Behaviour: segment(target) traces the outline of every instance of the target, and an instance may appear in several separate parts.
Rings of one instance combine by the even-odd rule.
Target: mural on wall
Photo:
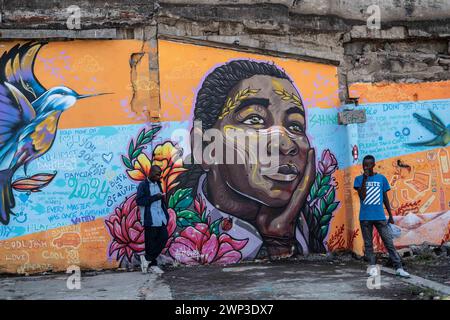
[[[131,140],[127,155],[122,157],[129,179],[139,182],[148,177],[151,165],[159,165],[162,169],[162,191],[170,194],[168,201],[169,220],[167,228],[170,237],[164,252],[168,257],[185,264],[235,263],[245,259],[253,259],[257,257],[263,241],[259,236],[258,223],[253,226],[237,214],[226,213],[208,200],[202,187],[206,187],[206,176],[204,172],[199,181],[195,181],[197,193],[192,187],[187,187],[181,176],[186,174],[190,180],[195,169],[183,167],[182,150],[169,141],[156,146],[151,157],[142,151],[161,127],[156,127],[147,132],[143,129],[135,140]],[[269,242],[275,252],[268,252],[273,257],[280,257],[280,252],[287,247],[281,240],[290,241],[299,246],[299,252],[303,253],[301,244],[316,241],[304,249],[314,252],[325,252],[325,239],[328,233],[328,226],[334,211],[339,204],[335,200],[335,191],[331,178],[338,165],[330,150],[325,150],[319,162],[317,175],[314,171],[311,178],[312,183],[307,187],[297,186],[298,191],[305,188],[305,200],[304,207],[295,207],[292,220],[287,224],[298,230],[280,230],[285,234],[291,232],[293,238],[287,239],[277,238],[281,243],[274,244]],[[134,192],[105,222],[113,238],[108,252],[125,266],[140,260],[135,256],[144,253],[143,227],[140,222],[140,213],[136,205]],[[292,245],[288,248],[288,256],[294,254]],[[303,214],[306,223],[301,226]],[[306,231],[309,235],[308,239],[304,237]],[[215,180],[213,186],[219,186]],[[275,218],[282,216],[273,214]],[[262,209],[258,208],[257,213]]]
[[[34,67],[36,56],[44,43],[36,43],[30,42],[22,45],[18,44],[1,56],[0,61],[0,94],[2,99],[0,109],[2,116],[0,126],[1,137],[0,144],[0,201],[0,222],[8,225],[15,203],[12,187],[17,191],[38,192],[52,181],[56,174],[38,173],[30,177],[27,173],[27,168],[29,164],[49,151],[55,139],[59,120],[62,113],[75,104],[78,100],[102,94],[88,94],[82,95],[65,86],[57,86],[47,89],[42,86],[34,74]],[[26,177],[11,182],[14,173],[22,166]]]
[[[137,86],[133,83],[146,83],[150,77],[147,68],[131,65],[130,59],[137,51],[141,54],[144,67],[148,62],[148,48],[139,41],[79,41],[41,43],[35,42],[26,43],[0,42],[1,53],[0,126],[2,185],[2,207],[5,213],[0,228],[0,272],[28,273],[52,270],[64,270],[69,265],[76,264],[86,268],[111,268],[118,264],[109,260],[107,252],[110,238],[103,219],[118,205],[135,190],[136,186],[122,170],[121,152],[115,145],[126,145],[131,137],[141,129],[147,118],[146,112],[131,108],[131,102],[136,95],[135,90],[149,91],[147,87]],[[130,70],[134,67],[135,71],[130,80]],[[113,60],[110,56],[111,51],[116,52]],[[114,69],[114,78],[109,74]]]
[[[360,125],[354,133],[357,138],[361,154],[372,154],[376,157],[379,171],[386,175],[392,190],[388,193],[395,223],[402,229],[401,236],[393,241],[398,248],[426,242],[438,245],[448,241],[450,232],[450,182],[449,151],[448,147],[450,118],[447,111],[450,107],[448,93],[433,89],[429,83],[410,85],[389,84],[374,86],[367,84],[357,84],[352,87],[354,95],[368,102],[361,105],[369,115],[367,123]],[[378,250],[386,251],[378,234],[374,231],[374,241]],[[400,94],[403,99],[409,96],[411,101],[392,102],[388,103],[383,101],[396,101]],[[430,100],[416,101],[421,92],[425,93]],[[437,87],[441,87],[446,83],[442,82]]]
[[[63,270],[74,263],[83,268],[111,268],[135,266],[144,250],[144,234],[135,200],[137,185],[148,176],[151,165],[161,166],[170,217],[167,228],[170,237],[164,250],[165,258],[183,264],[228,264],[252,259],[289,257],[294,255],[350,249],[362,255],[363,245],[358,219],[359,199],[352,187],[354,176],[361,174],[361,160],[367,153],[377,158],[377,170],[387,177],[391,186],[389,197],[396,222],[402,229],[401,237],[394,241],[397,247],[428,242],[438,244],[450,240],[450,163],[448,158],[450,91],[450,83],[397,85],[356,84],[349,89],[366,112],[367,122],[345,126],[337,124],[337,113],[348,105],[340,107],[336,66],[167,41],[158,42],[159,86],[148,67],[149,55],[157,53],[140,41],[128,40],[57,42],[0,42],[0,183],[1,187],[0,272],[23,273]],[[256,163],[224,164],[195,162],[193,136],[203,135],[212,128],[220,132],[252,129],[260,135],[280,135],[279,162],[276,172],[263,173],[263,160],[258,158]],[[161,103],[161,121],[153,123],[147,121],[153,103]],[[384,250],[378,235],[373,233],[377,249]],[[207,150],[209,144],[205,140],[200,149]],[[232,148],[233,159],[240,154]],[[194,126],[199,119],[203,126]]]
[[[192,101],[191,109],[182,113],[184,123],[177,123],[176,128],[185,128],[186,133],[191,136],[196,129],[201,136],[209,128],[217,128],[226,137],[225,130],[238,130],[255,129],[260,136],[266,134],[275,128],[281,131],[279,168],[270,177],[261,173],[262,163],[250,164],[194,164],[190,140],[186,135],[185,143],[171,139],[159,139],[151,155],[142,144],[150,143],[143,130],[125,149],[127,154],[122,159],[130,179],[139,182],[147,176],[151,164],[161,165],[163,172],[163,188],[169,193],[168,204],[170,218],[168,229],[170,238],[164,251],[167,257],[184,264],[235,263],[246,259],[287,257],[297,254],[327,251],[327,238],[332,217],[339,205],[336,194],[337,183],[334,174],[338,166],[337,158],[329,148],[323,148],[317,153],[307,133],[307,113],[305,99],[311,104],[317,102],[310,95],[304,98],[294,82],[282,68],[274,63],[258,59],[234,58],[214,61],[204,74],[199,74],[197,83],[190,81],[181,81],[192,94],[190,98],[183,97],[182,92],[177,92],[170,81],[171,94],[161,94],[171,98],[163,101],[162,113],[173,117],[165,108],[165,103],[171,110],[177,97]],[[105,222],[112,236],[109,254],[125,265],[138,261],[136,255],[143,253],[143,232],[133,194]],[[336,68],[330,66],[327,71],[330,78],[335,77]],[[191,51],[203,55],[202,48],[194,46]],[[202,127],[194,129],[194,121],[202,121]],[[124,208],[132,212],[127,220],[123,213]],[[184,67],[190,66],[195,61],[183,60]],[[313,89],[316,94],[321,89],[318,82]],[[232,150],[234,160],[239,156],[237,150]],[[171,64],[171,71],[178,70],[178,65]],[[160,129],[167,132],[175,126]],[[324,75],[314,75],[323,81]],[[311,64],[306,69],[314,69],[315,65]],[[322,103],[329,103],[331,99],[324,99]],[[163,77],[160,85],[167,83]],[[189,83],[195,86],[192,92]],[[132,230],[124,235],[124,230]],[[331,89],[331,95],[337,93]]]

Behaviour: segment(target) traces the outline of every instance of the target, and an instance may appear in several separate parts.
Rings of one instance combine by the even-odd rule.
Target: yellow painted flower
[[[183,172],[188,169],[183,168],[183,162],[181,157],[182,153],[182,150],[178,148],[170,142],[165,143],[157,146],[153,151],[152,160],[149,159],[145,153],[141,153],[133,163],[133,170],[127,170],[127,173],[130,178],[136,181],[142,181],[149,176],[152,164],[160,167],[162,171],[161,178],[161,184],[163,192],[168,192],[179,183],[174,183],[175,179]]]
[[[170,141],[158,146],[153,150],[152,165],[156,165],[160,167],[162,171],[162,178],[161,180],[163,192],[168,192],[173,188],[179,183],[174,183],[177,177],[187,169],[183,168],[183,162],[181,156],[183,150],[174,145]]]
[[[150,172],[151,165],[150,161],[145,153],[141,153],[134,162],[133,167],[135,168],[132,170],[127,170],[127,174],[128,174],[130,178],[136,181],[142,181],[148,177]]]

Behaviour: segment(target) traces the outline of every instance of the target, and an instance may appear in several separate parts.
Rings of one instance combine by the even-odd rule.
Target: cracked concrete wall
[[[152,51],[157,52],[156,37],[180,37],[185,40],[200,40],[216,44],[231,45],[236,49],[247,50],[252,49],[265,51],[270,54],[290,54],[334,61],[340,65],[339,72],[341,99],[347,99],[347,85],[357,82],[390,81],[399,82],[436,81],[449,79],[450,2],[441,0],[365,0],[356,2],[347,0],[274,0],[263,1],[249,0],[199,0],[193,1],[173,0],[149,1],[137,0],[115,1],[4,1],[0,2],[1,18],[1,38],[102,38],[137,39],[145,37],[151,44]],[[67,30],[66,22],[69,14],[65,8],[77,4],[81,10],[81,30]],[[366,28],[366,19],[371,15],[366,11],[371,4],[379,5],[381,17],[381,30],[370,30]],[[157,84],[157,63],[152,62],[150,67],[154,83]],[[157,95],[154,88],[151,98],[157,102]],[[149,55],[150,60],[157,55]]]

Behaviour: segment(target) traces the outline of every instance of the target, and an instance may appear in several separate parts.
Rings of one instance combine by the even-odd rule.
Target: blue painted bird
[[[34,65],[38,51],[47,43],[43,42],[29,42],[22,45],[18,44],[2,55],[0,59],[0,222],[5,225],[9,223],[10,216],[15,214],[10,210],[16,206],[11,186],[11,180],[16,170],[23,166],[24,171],[27,176],[27,166],[35,159],[46,153],[51,147],[55,138],[59,119],[62,113],[75,104],[77,100],[102,94],[81,95],[68,87],[62,86],[45,89],[34,76]]]
[[[446,146],[450,141],[450,124],[446,126],[431,110],[429,110],[430,116],[430,120],[416,113],[413,113],[413,116],[417,119],[419,123],[429,131],[435,135],[436,137],[428,141],[420,142],[407,143],[408,146]]]

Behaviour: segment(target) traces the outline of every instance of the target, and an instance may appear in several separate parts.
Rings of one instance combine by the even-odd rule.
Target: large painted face
[[[228,96],[235,104],[230,109],[225,108],[214,127],[222,132],[225,137],[228,130],[241,131],[252,129],[259,138],[278,136],[276,151],[278,158],[278,164],[274,167],[272,162],[272,170],[267,172],[268,165],[259,158],[250,162],[248,157],[251,152],[246,144],[243,148],[248,158],[243,160],[242,153],[235,150],[234,158],[241,156],[241,164],[222,164],[211,166],[209,170],[217,170],[216,174],[220,174],[227,186],[243,196],[270,207],[281,207],[287,205],[295,189],[303,176],[306,164],[307,154],[310,144],[305,132],[306,128],[306,122],[304,109],[297,91],[290,81],[268,76],[256,75],[237,84],[231,91]],[[272,155],[270,142],[265,145],[268,155]],[[226,150],[226,140],[223,148]]]

